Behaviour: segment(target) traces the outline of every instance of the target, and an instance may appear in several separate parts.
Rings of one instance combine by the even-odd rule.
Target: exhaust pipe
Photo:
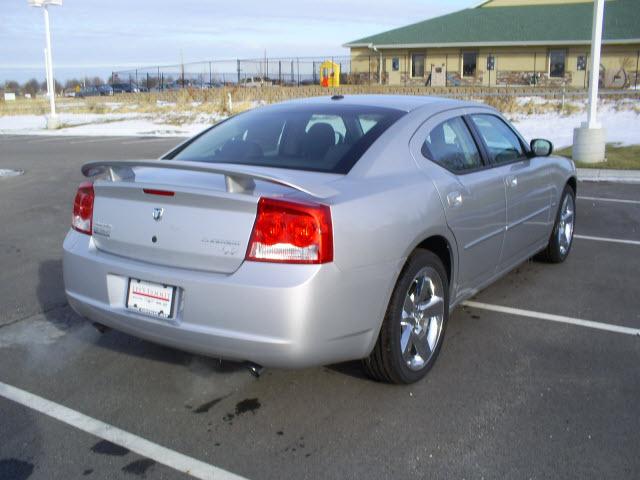
[[[252,376],[256,377],[254,378],[259,378],[265,370],[264,367],[251,362],[247,362],[247,367]]]
[[[102,334],[109,332],[111,329],[111,328],[104,325],[96,322],[92,322],[92,325]]]

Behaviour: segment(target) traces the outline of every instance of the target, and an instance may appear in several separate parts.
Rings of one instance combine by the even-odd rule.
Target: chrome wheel
[[[401,324],[400,347],[403,359],[411,370],[417,371],[423,368],[430,360],[437,346],[441,336],[444,319],[444,297],[443,282],[436,270],[430,267],[425,267],[416,274],[407,291],[402,309]]]
[[[557,233],[558,237],[558,242],[560,253],[563,257],[567,254],[572,242],[574,228],[575,208],[573,196],[567,194],[564,198],[561,208]]]

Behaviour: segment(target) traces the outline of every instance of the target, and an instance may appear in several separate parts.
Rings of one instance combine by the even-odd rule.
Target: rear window
[[[395,109],[346,105],[298,105],[253,110],[228,119],[196,138],[168,157],[176,160],[218,163],[229,163],[335,173],[347,173],[377,138],[406,112]]]

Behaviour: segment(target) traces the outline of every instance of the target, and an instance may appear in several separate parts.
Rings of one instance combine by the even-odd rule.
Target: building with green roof
[[[422,85],[445,86],[474,85],[494,86],[511,85],[565,85],[579,88],[587,86],[593,7],[593,0],[488,0],[474,7],[349,42],[345,46],[351,49],[351,71],[355,82],[371,81],[393,85]],[[602,86],[612,88],[625,88],[640,83],[638,72],[640,57],[640,0],[607,0],[605,4],[605,18],[600,78]]]

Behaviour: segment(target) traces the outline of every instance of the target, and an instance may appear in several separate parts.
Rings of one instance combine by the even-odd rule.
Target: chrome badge
[[[162,218],[164,211],[164,209],[160,207],[157,207],[153,209],[153,213],[152,215],[154,220],[156,221],[160,221]]]

